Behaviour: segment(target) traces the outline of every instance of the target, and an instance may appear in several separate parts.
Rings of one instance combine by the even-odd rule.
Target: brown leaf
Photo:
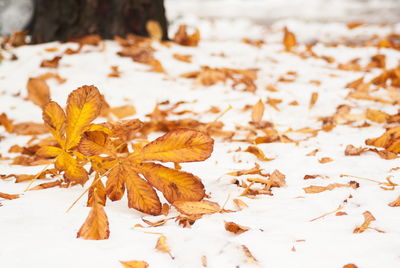
[[[251,252],[248,248],[247,246],[243,245],[241,245],[241,248],[247,259],[245,260],[249,263],[257,264],[258,263],[257,259],[253,256]]]
[[[365,152],[369,150],[367,148],[357,147],[356,147],[352,145],[347,145],[345,151],[345,155],[348,156],[356,156],[360,155]]]
[[[29,189],[30,190],[41,190],[51,188],[62,185],[60,180],[55,180],[57,181],[42,183],[36,186]]]
[[[361,233],[368,229],[371,222],[376,220],[372,214],[368,211],[365,211],[363,214],[364,218],[364,222],[361,226],[357,227],[353,230],[353,233]]]
[[[95,200],[87,218],[77,234],[77,238],[80,238],[90,240],[101,240],[108,239],[110,231],[109,230],[109,225],[107,216],[101,204]]]
[[[281,187],[286,186],[285,175],[283,174],[278,170],[274,170],[270,177],[270,181],[272,182],[272,187]]]
[[[46,104],[50,102],[50,89],[46,82],[42,79],[34,78],[29,78],[27,85],[28,95],[28,99],[32,101],[35,104],[41,107],[45,106]]]
[[[20,197],[19,194],[8,194],[0,192],[0,198],[7,199],[7,200],[11,200],[16,199]]]
[[[194,33],[190,35],[187,32],[187,26],[185,25],[180,25],[177,32],[176,33],[173,40],[174,42],[183,46],[198,46],[198,44],[200,40],[200,32],[197,28]]]
[[[317,161],[319,161],[319,163],[323,164],[328,163],[333,161],[333,159],[329,157],[323,157]]]
[[[13,131],[14,126],[12,120],[11,121],[5,113],[1,113],[3,114],[0,114],[0,125],[4,125],[3,126],[8,133],[12,133]]]
[[[233,222],[225,222],[225,228],[226,230],[235,234],[241,234],[248,231],[250,228],[243,226],[237,224]]]
[[[13,133],[14,133],[18,135],[39,135],[48,133],[48,129],[47,128],[44,124],[31,122],[25,122],[21,123],[15,124],[13,126]]]
[[[217,203],[206,200],[203,200],[199,201],[177,201],[173,203],[173,205],[179,212],[189,216],[192,215],[197,215],[212,214],[220,212],[221,210],[220,206]]]
[[[147,262],[143,261],[120,261],[120,262],[124,268],[147,268],[149,266]]]
[[[60,56],[55,56],[53,59],[49,60],[43,60],[40,65],[40,67],[45,68],[58,68],[59,64],[59,61],[63,58]]]
[[[367,119],[378,123],[382,123],[386,121],[390,116],[386,113],[378,110],[371,109],[367,109],[365,114]]]
[[[88,195],[87,206],[89,207],[93,207],[95,201],[99,202],[101,206],[105,206],[106,202],[106,192],[105,187],[103,183],[99,178],[98,180],[99,176],[97,172],[95,178],[93,181],[89,189]]]
[[[111,71],[108,75],[108,77],[116,78],[120,77],[121,73],[121,71],[119,71],[119,66],[111,66]]]
[[[380,137],[372,139],[368,139],[364,142],[368,145],[385,148],[388,151],[396,154],[400,152],[400,127],[395,127],[388,130],[383,134]]]

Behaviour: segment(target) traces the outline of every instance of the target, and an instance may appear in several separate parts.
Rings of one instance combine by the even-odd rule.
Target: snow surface
[[[88,212],[85,197],[68,213],[64,212],[84,189],[78,185],[67,189],[57,188],[23,193],[28,183],[15,184],[12,180],[0,180],[0,191],[13,194],[21,192],[21,198],[9,201],[1,200],[0,215],[0,267],[13,268],[33,267],[50,268],[92,267],[101,268],[121,267],[119,260],[145,260],[153,267],[201,267],[201,257],[206,256],[210,268],[258,267],[289,268],[335,268],[352,262],[360,268],[400,268],[400,208],[393,208],[386,205],[397,198],[399,191],[384,191],[377,183],[339,176],[349,174],[383,181],[389,175],[394,176],[393,182],[399,183],[400,172],[390,170],[399,166],[399,160],[384,160],[371,153],[356,157],[343,156],[346,145],[362,146],[365,140],[383,134],[383,125],[371,122],[371,127],[358,128],[342,125],[299,144],[287,143],[259,144],[265,155],[276,159],[269,162],[260,162],[251,153],[235,152],[239,147],[246,148],[246,143],[230,143],[217,139],[212,157],[204,162],[182,164],[184,170],[193,173],[201,178],[211,199],[229,209],[236,209],[232,199],[240,198],[250,206],[246,209],[233,213],[206,215],[190,228],[183,228],[173,221],[157,228],[132,228],[137,224],[145,225],[141,219],[155,221],[164,217],[148,216],[127,207],[127,200],[108,202],[105,208],[110,222],[110,239],[103,241],[88,241],[74,238]],[[398,107],[365,101],[344,100],[349,91],[344,85],[364,75],[369,79],[380,72],[376,69],[370,73],[342,71],[336,69],[337,64],[358,57],[365,63],[378,52],[376,48],[328,47],[319,43],[315,48],[317,54],[336,57],[337,62],[332,64],[318,59],[302,59],[292,54],[282,52],[282,28],[285,24],[295,33],[300,41],[319,40],[342,40],[346,37],[359,38],[399,31],[399,25],[380,26],[372,25],[349,30],[344,24],[336,23],[323,24],[294,21],[281,21],[268,28],[240,20],[202,20],[192,17],[179,20],[171,28],[172,33],[180,22],[200,26],[202,37],[199,47],[192,48],[175,45],[168,47],[155,44],[158,50],[156,56],[163,64],[169,75],[146,72],[149,67],[115,55],[120,46],[110,40],[106,42],[104,52],[98,48],[84,47],[86,52],[62,57],[58,73],[68,81],[62,85],[50,80],[52,99],[64,105],[69,92],[82,85],[96,85],[112,107],[131,103],[138,111],[137,117],[143,120],[157,102],[169,100],[173,103],[182,100],[192,102],[181,107],[200,113],[195,118],[206,122],[214,120],[215,114],[204,113],[212,106],[218,106],[222,111],[230,105],[234,108],[222,118],[227,130],[232,130],[238,125],[247,125],[251,111],[242,112],[244,105],[253,105],[261,98],[279,98],[283,100],[280,113],[267,105],[264,119],[274,122],[280,131],[305,127],[320,128],[318,117],[332,115],[339,104],[347,104],[355,108],[351,111],[362,113],[369,107],[395,113]],[[41,110],[26,99],[26,79],[49,71],[38,67],[42,59],[50,59],[68,47],[76,48],[75,44],[48,43],[43,45],[24,46],[14,50],[19,60],[1,62],[0,67],[0,113],[5,112],[16,122],[30,121],[41,122]],[[195,85],[193,80],[178,78],[181,73],[199,69],[202,65],[236,68],[259,68],[256,94],[232,89],[229,83],[205,87]],[[243,189],[237,187],[226,173],[253,167],[256,162],[268,173],[277,169],[286,175],[286,187],[273,189],[273,196],[261,195],[254,199],[239,196]],[[359,189],[341,188],[316,194],[306,194],[302,188],[312,185],[327,185],[331,183],[345,183],[355,179],[360,185]],[[0,141],[0,153],[7,157],[9,147],[14,144],[24,145],[30,138],[6,134],[0,126],[4,138]],[[353,229],[363,222],[362,212],[369,210],[377,219],[370,226],[385,231],[383,233],[370,229],[360,234],[353,234]],[[1,161],[0,173],[35,174],[43,167],[10,166],[7,161]],[[165,234],[174,258],[154,250],[159,233]],[[224,230],[224,220],[250,227],[249,231],[237,236]],[[380,53],[387,54],[388,68],[398,65],[400,52],[383,48]],[[310,220],[337,208],[346,198],[345,216],[330,215],[315,221]],[[288,71],[298,72],[298,78],[292,83],[277,82],[278,78]],[[239,42],[244,37],[264,40],[266,44],[259,48]],[[193,64],[183,63],[171,58],[174,53],[193,55]],[[240,245],[246,245],[260,264],[248,263]],[[111,65],[118,65],[122,73],[120,78],[107,78]],[[308,107],[311,92],[319,92],[319,99],[311,111]],[[306,174],[319,174],[327,177],[313,180],[303,180]],[[269,83],[275,84],[279,91],[271,92],[264,90]],[[318,160],[323,157],[331,157],[334,161],[321,165]],[[44,48],[59,47],[59,52],[46,52]],[[314,149],[320,149],[316,156],[305,156]],[[320,80],[322,85],[311,84],[309,80]],[[297,99],[299,106],[287,105]],[[168,217],[178,215],[174,209]],[[238,178],[258,177],[253,175]]]

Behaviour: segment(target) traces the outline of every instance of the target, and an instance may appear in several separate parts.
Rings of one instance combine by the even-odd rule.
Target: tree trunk
[[[72,38],[79,37],[91,34],[97,34],[106,39],[111,39],[115,36],[119,36],[123,37],[129,33],[147,36],[146,26],[146,22],[150,20],[156,21],[160,24],[163,34],[163,40],[168,39],[167,34],[167,21],[165,15],[163,0],[34,0],[34,14],[32,19],[27,28],[29,34],[32,38],[32,43],[40,43],[54,41],[67,41]]]

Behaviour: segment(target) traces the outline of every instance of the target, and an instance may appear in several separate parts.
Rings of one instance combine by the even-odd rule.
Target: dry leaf
[[[42,183],[36,186],[29,189],[30,191],[35,190],[41,190],[51,188],[62,185],[60,180],[55,180],[57,181]]]
[[[187,55],[179,54],[175,53],[174,55],[173,53],[173,58],[180,61],[188,63],[191,63],[192,61],[192,55]]]
[[[248,205],[243,201],[239,199],[235,199],[233,200],[235,204],[239,210],[242,210],[248,207]]]
[[[265,106],[261,99],[253,106],[252,113],[251,117],[253,122],[257,123],[261,122],[264,112]]]
[[[8,194],[0,192],[0,198],[7,199],[7,200],[11,200],[16,199],[20,197],[19,194]]]
[[[317,161],[319,161],[319,163],[323,164],[328,163],[333,161],[333,159],[328,157],[323,157]]]
[[[268,161],[275,160],[272,158],[267,158],[261,149],[255,146],[250,146],[243,152],[247,152],[252,154],[256,156],[258,160],[263,161]]]
[[[257,259],[254,257],[250,251],[247,246],[243,245],[241,245],[241,248],[247,259],[246,258],[246,262],[256,264],[258,263]]]
[[[357,147],[356,147],[352,145],[347,145],[345,151],[345,155],[348,156],[356,156],[360,155],[365,152],[369,150],[367,148]]]
[[[174,42],[183,46],[198,46],[198,44],[200,40],[200,32],[197,28],[194,33],[190,35],[187,32],[187,26],[185,25],[180,25],[177,32],[176,33],[173,40]]]
[[[353,233],[361,233],[365,231],[369,226],[371,222],[376,220],[372,214],[368,211],[365,211],[363,214],[364,218],[364,222],[361,226],[357,227],[353,230]]]
[[[111,66],[111,71],[108,75],[108,77],[111,77],[116,78],[120,77],[121,73],[120,69],[119,71],[119,66]]]
[[[149,266],[147,262],[143,261],[120,261],[120,262],[124,268],[147,268]]]
[[[274,170],[274,171],[270,176],[270,180],[272,183],[271,187],[281,187],[286,186],[285,175],[283,174],[278,170]]]
[[[285,51],[290,52],[291,52],[293,47],[297,46],[296,36],[286,28],[285,26],[284,31],[283,43],[285,47]]]
[[[103,207],[100,203],[95,200],[87,218],[77,234],[77,238],[80,238],[90,240],[101,240],[108,239],[110,231],[109,230],[109,226],[108,219]]]
[[[317,92],[313,92],[311,96],[309,105],[309,109],[312,109],[317,101],[318,99],[318,94]]]
[[[118,119],[123,119],[123,118],[131,116],[136,114],[136,110],[134,106],[128,105],[124,105],[122,106],[110,108],[110,112],[115,115]]]
[[[396,154],[400,153],[400,127],[396,127],[386,131],[384,134],[377,138],[372,139],[368,139],[364,142],[368,145],[385,148],[388,151]]]
[[[55,56],[53,59],[49,60],[43,60],[40,65],[40,67],[45,68],[58,68],[59,64],[59,61],[63,58],[60,56]]]
[[[29,78],[27,85],[28,95],[28,99],[32,101],[35,104],[41,107],[45,105],[50,102],[50,89],[46,82],[42,79],[34,78]]]
[[[344,268],[359,268],[354,264],[347,264],[342,267]]]
[[[365,114],[367,119],[378,123],[382,123],[386,121],[390,116],[386,113],[378,110],[371,109],[367,109]]]
[[[156,247],[155,247],[158,251],[169,254],[172,259],[174,259],[174,258],[171,253],[170,250],[169,246],[167,244],[167,238],[163,235],[159,237],[157,241]]]
[[[220,206],[217,203],[206,200],[201,200],[203,201],[177,201],[173,203],[173,205],[179,212],[190,216],[191,215],[197,215],[212,214],[220,212],[221,210]]]
[[[225,222],[225,228],[226,230],[235,234],[241,234],[248,231],[250,228],[243,226],[237,224],[233,222]]]
[[[307,193],[313,194],[314,193],[319,193],[325,191],[330,191],[336,188],[345,187],[356,187],[352,184],[346,184],[335,183],[325,186],[314,186],[314,185],[303,188],[303,190]]]
[[[400,195],[397,199],[389,203],[388,205],[392,207],[399,207],[400,205]]]

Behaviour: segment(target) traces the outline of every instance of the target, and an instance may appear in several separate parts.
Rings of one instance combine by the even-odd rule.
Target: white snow
[[[377,183],[339,176],[349,174],[383,181],[391,174],[395,183],[399,183],[399,171],[390,171],[399,165],[399,160],[384,160],[372,153],[352,157],[343,155],[346,145],[362,146],[367,138],[376,137],[384,132],[383,124],[372,123],[367,129],[342,125],[296,145],[292,143],[274,143],[258,145],[268,157],[276,158],[269,162],[261,162],[249,153],[235,151],[238,147],[245,148],[250,144],[242,143],[230,143],[217,139],[212,157],[204,162],[183,164],[183,169],[200,176],[212,200],[222,205],[227,201],[225,209],[236,209],[232,200],[238,197],[248,204],[249,208],[233,213],[206,215],[190,228],[183,228],[173,221],[156,228],[132,228],[136,224],[143,224],[141,217],[154,222],[164,216],[148,216],[127,207],[127,200],[108,202],[105,208],[109,218],[111,234],[110,239],[103,241],[88,241],[74,238],[88,212],[84,198],[67,214],[66,209],[85,189],[77,186],[66,189],[57,188],[23,193],[28,183],[15,184],[12,180],[0,180],[0,192],[22,194],[21,198],[9,201],[1,200],[0,215],[0,267],[11,268],[35,267],[48,268],[94,267],[99,268],[121,267],[119,260],[145,260],[153,267],[201,267],[201,257],[206,255],[209,268],[249,267],[298,268],[335,268],[352,262],[360,268],[400,268],[400,208],[393,208],[386,205],[398,197],[400,191],[384,191]],[[146,72],[149,67],[115,55],[120,48],[115,42],[107,41],[103,52],[99,48],[85,47],[84,52],[76,55],[64,55],[57,72],[68,81],[62,84],[50,81],[52,98],[64,106],[68,93],[82,85],[96,85],[112,107],[128,103],[135,106],[138,112],[137,117],[146,121],[145,114],[151,112],[157,102],[169,100],[173,103],[182,100],[195,102],[181,106],[200,113],[194,118],[212,122],[216,115],[203,113],[214,105],[223,110],[232,104],[233,108],[222,118],[227,130],[232,130],[238,125],[246,125],[250,118],[250,111],[242,112],[244,105],[253,105],[261,98],[281,98],[280,113],[267,105],[264,119],[274,122],[280,131],[305,127],[318,128],[321,124],[316,118],[332,115],[339,104],[348,104],[361,114],[368,107],[395,113],[398,107],[365,101],[344,100],[349,91],[343,87],[366,73],[360,72],[344,72],[336,69],[337,64],[358,57],[364,62],[377,53],[377,48],[328,47],[320,43],[315,47],[316,54],[334,56],[338,62],[331,64],[319,59],[303,59],[283,51],[281,42],[283,25],[287,25],[297,36],[300,41],[320,40],[325,41],[342,40],[346,37],[384,35],[396,29],[399,34],[399,25],[380,26],[372,25],[348,30],[344,24],[336,23],[321,24],[296,21],[280,21],[267,28],[240,20],[202,20],[193,17],[177,20],[170,30],[176,29],[177,23],[184,22],[200,27],[202,38],[199,47],[191,48],[174,45],[167,47],[155,44],[158,50],[156,56],[165,67],[168,75]],[[38,67],[42,59],[50,59],[73,44],[48,43],[43,45],[24,46],[14,50],[20,60],[0,63],[0,113],[4,112],[16,122],[29,121],[41,122],[41,110],[25,99],[27,78],[49,71]],[[259,68],[256,94],[232,90],[229,83],[205,87],[195,85],[193,80],[178,78],[182,73],[199,69],[202,65],[236,68]],[[262,195],[254,199],[239,196],[243,189],[237,187],[226,173],[253,167],[256,162],[268,173],[277,169],[286,175],[286,187],[273,189],[273,196]],[[341,188],[316,194],[306,194],[302,188],[312,185],[327,185],[331,183],[345,183],[355,179],[360,185],[359,189]],[[4,157],[12,144],[24,145],[29,138],[7,134],[0,125],[4,137],[0,142],[0,152]],[[1,161],[0,173],[35,174],[43,167],[10,166],[7,161]],[[359,234],[353,234],[353,229],[363,223],[362,213],[368,209],[377,219],[370,226],[384,231],[384,234],[371,229]],[[159,233],[165,234],[175,260],[154,249]],[[224,221],[231,221],[252,228],[247,232],[236,236],[224,230]],[[380,52],[387,55],[388,69],[399,64],[400,52],[383,48]],[[315,221],[310,220],[337,208],[346,199],[343,216],[330,215]],[[278,78],[289,70],[299,73],[294,83],[277,82]],[[259,265],[247,263],[240,245],[246,245],[258,261]],[[263,40],[267,43],[259,48],[239,42],[244,37]],[[192,64],[177,61],[171,57],[175,53],[194,55]],[[122,73],[120,78],[107,78],[111,65],[118,65]],[[308,105],[312,92],[319,92],[319,99],[311,111]],[[311,180],[302,179],[306,174],[318,174],[328,177]],[[269,92],[264,89],[270,83],[275,84],[279,92]],[[329,156],[335,161],[320,165],[318,159]],[[59,46],[59,52],[46,52],[45,48]],[[315,149],[320,149],[316,156],[304,156]],[[365,74],[368,80],[380,71],[374,70],[373,74]],[[311,84],[309,80],[320,80],[322,85]],[[299,106],[287,105],[297,99]],[[224,52],[226,57],[214,56]],[[174,216],[178,213],[173,210],[169,216]],[[238,178],[258,177],[253,175]]]

